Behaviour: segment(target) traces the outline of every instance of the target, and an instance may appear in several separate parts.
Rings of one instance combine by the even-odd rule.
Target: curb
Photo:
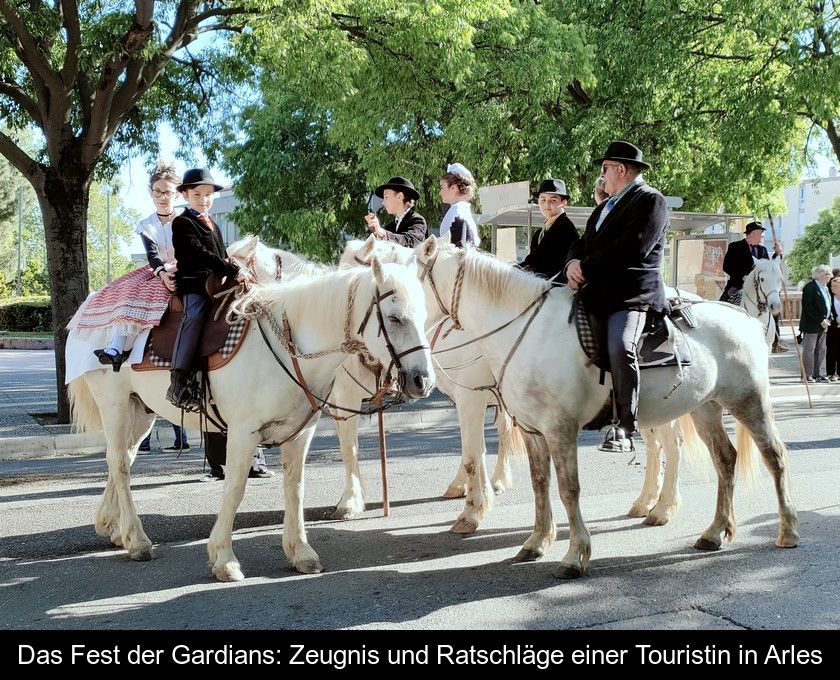
[[[6,338],[0,337],[0,349],[13,350],[54,350],[54,339],[26,338]]]

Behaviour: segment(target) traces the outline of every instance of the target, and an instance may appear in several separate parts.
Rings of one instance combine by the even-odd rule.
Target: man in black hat
[[[195,352],[202,333],[205,317],[212,303],[205,290],[205,282],[212,272],[221,277],[233,277],[240,281],[246,280],[248,274],[228,260],[226,250],[218,227],[210,217],[208,212],[212,205],[214,193],[224,189],[214,181],[209,169],[191,169],[184,174],[183,181],[177,188],[188,204],[187,210],[172,221],[172,239],[178,267],[176,275],[177,291],[182,300],[184,311],[173,353],[170,387],[166,395],[168,400],[177,407],[197,411],[200,406],[191,399],[188,388]]]
[[[528,254],[519,266],[540,276],[562,283],[566,281],[563,271],[570,246],[578,239],[578,233],[564,209],[570,202],[565,183],[557,179],[546,179],[541,184],[538,191],[538,202],[540,213],[546,218],[543,227],[532,235]]]
[[[410,181],[402,177],[393,177],[375,189],[375,195],[383,199],[383,206],[387,212],[396,218],[382,227],[375,213],[368,213],[365,217],[369,231],[379,239],[391,241],[406,247],[412,248],[421,243],[427,238],[427,227],[425,218],[414,209],[419,193]]]
[[[723,263],[723,270],[729,277],[720,300],[740,305],[741,294],[745,277],[751,272],[754,266],[754,261],[760,259],[770,259],[768,251],[761,243],[765,230],[763,226],[757,222],[753,221],[746,226],[744,239],[729,244]],[[781,244],[777,241],[774,245],[774,251],[773,260],[781,256]]]
[[[639,372],[636,350],[649,313],[662,313],[665,307],[664,285],[661,273],[662,259],[669,222],[665,200],[661,193],[644,182],[641,172],[650,167],[643,159],[641,150],[626,141],[613,141],[602,158],[596,160],[601,166],[601,174],[605,179],[605,189],[610,198],[595,208],[587,223],[583,237],[571,246],[565,272],[571,287],[577,291],[587,310],[605,320],[613,390],[621,428],[614,432],[615,436],[601,445],[601,451],[633,451],[632,433],[637,430]]]

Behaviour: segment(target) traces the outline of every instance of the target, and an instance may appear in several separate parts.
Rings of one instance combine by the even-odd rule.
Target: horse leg
[[[227,438],[225,475],[222,505],[208,540],[208,554],[213,573],[219,581],[227,582],[244,580],[244,574],[232,548],[232,531],[237,510],[242,501],[255,448],[259,443],[259,434],[250,432],[242,426],[229,428]]]
[[[678,419],[658,428],[657,429],[665,455],[665,465],[664,480],[660,492],[658,500],[645,519],[643,524],[657,526],[665,525],[675,516],[681,501],[679,489],[679,473],[683,435],[682,428]]]
[[[346,420],[335,420],[341,455],[345,470],[345,483],[342,495],[332,515],[332,519],[344,519],[364,511],[365,505],[358,461],[358,417],[352,417]],[[368,382],[371,389],[375,388],[374,382],[367,377],[371,374],[356,361],[355,364],[346,364],[338,371],[331,395],[331,402],[358,411],[365,394],[350,375],[363,382]],[[343,411],[335,411],[335,415],[343,417],[349,414]]]
[[[714,402],[707,402],[691,413],[698,433],[709,449],[718,475],[718,489],[715,515],[711,524],[702,534],[693,547],[702,550],[718,550],[722,543],[722,535],[731,541],[735,534],[736,526],[733,509],[733,501],[735,470],[737,454],[727,435],[722,422],[722,406]]]
[[[443,498],[460,498],[466,496],[467,480],[467,475],[464,463],[461,461],[457,472],[455,476],[449,484],[447,488],[442,495]]]
[[[136,455],[137,448],[145,433],[150,429],[153,416],[145,412],[136,399],[128,398],[122,399],[98,386],[91,390],[100,408],[101,419],[107,443],[106,456],[109,471],[105,490],[98,507],[95,523],[97,534],[109,537],[113,544],[125,548],[132,560],[143,561],[155,558],[152,544],[145,532],[135,506],[130,486],[130,467]]]
[[[549,446],[556,470],[560,495],[568,516],[570,537],[568,551],[561,561],[555,574],[556,578],[567,579],[580,578],[589,563],[591,552],[591,538],[582,518],[579,505],[580,487],[578,475],[577,446],[578,425],[563,422],[558,429],[557,437],[549,442]]]
[[[628,517],[645,517],[658,501],[660,493],[660,454],[663,448],[660,433],[660,428],[644,428],[641,432],[646,452],[646,460],[645,477],[640,495],[634,502],[628,512]]]
[[[757,395],[729,406],[733,416],[748,429],[760,452],[765,464],[773,478],[776,491],[780,525],[775,543],[777,547],[795,547],[799,544],[798,517],[789,494],[789,484],[786,448],[781,440],[766,397]]]
[[[303,505],[304,485],[303,473],[305,460],[315,429],[314,425],[301,433],[295,440],[282,445],[284,475],[285,507],[282,541],[284,552],[296,570],[302,573],[318,573],[324,570],[316,552],[308,543],[305,529]]]
[[[509,460],[511,455],[515,455],[522,447],[521,435],[506,410],[499,406],[496,421],[499,442],[496,465],[491,480],[495,492],[500,493],[513,487],[512,474]]]
[[[550,458],[547,444],[544,438],[540,435],[523,434],[528,455],[530,473],[535,500],[535,523],[533,531],[515,558],[515,562],[534,561],[542,557],[556,539],[556,526],[553,521],[552,510],[549,496]]]
[[[492,508],[494,493],[487,471],[484,431],[484,418],[486,410],[486,400],[482,394],[458,390],[454,400],[459,420],[462,446],[462,463],[467,479],[465,508],[450,529],[454,533],[467,534],[475,531],[480,521]]]

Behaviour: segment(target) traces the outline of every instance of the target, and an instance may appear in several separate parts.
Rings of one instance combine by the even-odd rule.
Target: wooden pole
[[[377,414],[378,418],[380,451],[383,497],[383,514],[385,517],[389,516],[390,509],[389,504],[387,466],[387,451],[384,426],[384,411],[380,409]]]
[[[805,373],[803,358],[799,344],[796,340],[796,332],[793,324],[792,319],[788,319],[789,325],[792,331],[793,337],[793,343],[796,351],[801,373],[801,378],[803,382],[808,400],[809,408],[813,408],[810,391]],[[783,270],[781,280],[784,299],[784,308],[790,309],[788,302],[786,283],[786,276]],[[774,245],[778,241],[772,216],[768,207],[768,217],[770,224]]]

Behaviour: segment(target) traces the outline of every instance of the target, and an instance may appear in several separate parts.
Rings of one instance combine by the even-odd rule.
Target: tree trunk
[[[54,330],[58,423],[70,423],[69,403],[64,383],[66,366],[65,361],[65,348],[67,336],[66,325],[88,294],[87,231],[88,206],[91,177],[77,166],[46,170],[42,190],[38,192],[45,230],[47,261],[51,290],[51,304]]]
[[[838,161],[840,161],[840,133],[834,121],[830,120],[825,124],[823,125],[831,144],[833,150]]]

